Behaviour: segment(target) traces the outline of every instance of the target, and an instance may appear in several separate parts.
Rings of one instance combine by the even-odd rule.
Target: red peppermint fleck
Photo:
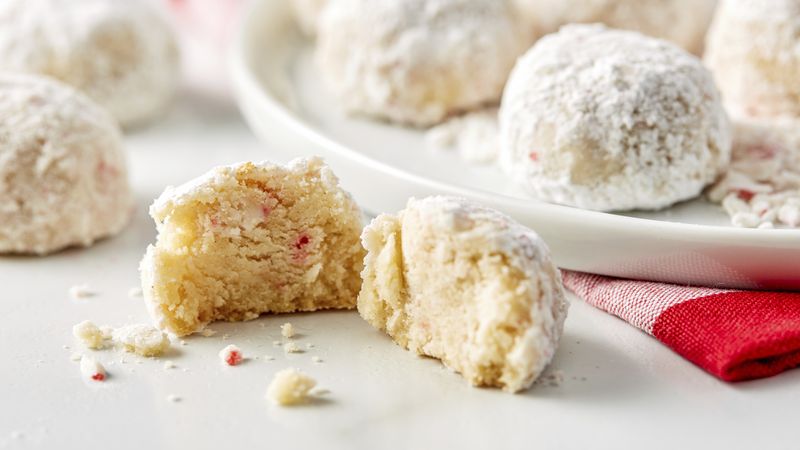
[[[271,214],[272,210],[272,209],[270,206],[266,205],[262,205],[261,209],[263,217],[266,219]]]
[[[537,162],[539,158],[539,156],[537,152],[535,151],[531,151],[529,154],[529,159],[532,161]]]
[[[308,256],[308,252],[306,248],[310,243],[312,238],[307,234],[303,233],[295,240],[294,245],[295,251],[293,255],[293,261],[296,263],[302,264]]]
[[[295,248],[299,250],[303,249],[306,245],[308,245],[310,241],[310,237],[306,234],[301,234],[297,239],[295,243]]]
[[[226,363],[231,366],[235,366],[241,362],[243,358],[240,352],[236,351],[231,351],[227,356],[225,360]]]
[[[101,373],[96,373],[91,376],[92,381],[93,380],[98,381],[104,381],[106,377],[105,374]]]
[[[737,195],[737,197],[745,201],[749,201],[754,197],[755,193],[749,190],[744,189],[740,189],[736,191]]]
[[[761,143],[747,148],[747,152],[752,156],[763,160],[770,159],[774,158],[777,154],[778,150],[775,146],[769,145],[765,143]]]
[[[100,160],[96,166],[96,170],[99,175],[105,177],[116,177],[119,173],[116,168],[108,164],[104,160]]]

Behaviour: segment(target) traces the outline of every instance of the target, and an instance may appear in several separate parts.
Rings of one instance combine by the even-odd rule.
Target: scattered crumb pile
[[[126,351],[144,356],[160,356],[171,346],[167,335],[154,327],[144,324],[138,324],[128,325],[115,329],[109,326],[97,326],[93,322],[86,320],[73,326],[73,334],[77,340],[90,349],[103,349],[110,340]]]
[[[284,406],[294,405],[304,403],[308,401],[310,392],[317,384],[314,379],[294,368],[287,368],[276,373],[267,390],[267,398],[276,404]]]
[[[735,226],[753,228],[793,228],[800,227],[800,132],[791,121],[773,121],[770,125],[754,120],[742,120],[735,124],[732,163],[727,173],[707,193],[710,200],[721,203]]]

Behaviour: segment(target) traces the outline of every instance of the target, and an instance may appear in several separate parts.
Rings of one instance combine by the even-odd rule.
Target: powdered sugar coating
[[[67,86],[38,76],[0,74],[0,193],[0,253],[29,253],[44,254],[74,245],[89,245],[98,239],[118,233],[129,221],[133,204],[120,132],[113,118],[82,94]]]
[[[319,23],[317,58],[324,79],[348,111],[381,118],[389,121],[420,126],[434,125],[452,114],[497,101],[515,60],[529,44],[529,38],[516,21],[506,1],[490,0],[336,0],[325,9]]]
[[[800,0],[722,0],[708,35],[705,61],[714,74],[727,106],[733,113],[765,117],[784,116],[800,117],[800,40],[797,33],[800,28]]]
[[[309,36],[315,36],[317,25],[323,9],[327,6],[330,0],[290,0],[294,13],[295,19],[303,33]]]
[[[506,87],[500,112],[501,164],[516,182],[538,199],[595,210],[657,209],[696,196],[726,168],[730,159],[730,126],[711,76],[698,59],[670,43],[631,32],[608,29],[599,25],[570,25],[540,40],[517,64]]]
[[[521,12],[527,17],[536,33],[540,36],[555,32],[562,26],[571,23],[601,23],[613,28],[637,31],[650,36],[669,40],[695,54],[701,54],[705,34],[713,15],[717,0],[512,0]]]
[[[175,90],[178,76],[178,56],[175,38],[164,20],[143,0],[71,0],[67,2],[59,0],[3,0],[0,4],[0,69],[38,73],[56,78],[79,89],[108,110],[125,126],[143,121],[162,111],[171,99]]]
[[[568,305],[565,300],[560,275],[550,259],[549,250],[537,234],[498,212],[459,198],[439,196],[409,200],[406,209],[395,215],[383,214],[372,221],[362,235],[363,245],[368,251],[362,276],[364,280],[358,302],[359,313],[372,325],[387,332],[398,344],[418,353],[442,359],[445,365],[463,374],[472,384],[501,387],[509,392],[517,392],[530,386],[554,356],[562,331]]]

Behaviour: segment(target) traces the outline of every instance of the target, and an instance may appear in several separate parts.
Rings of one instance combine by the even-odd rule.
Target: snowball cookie
[[[670,40],[689,51],[699,55],[702,51],[704,38],[718,0],[513,0],[522,15],[528,19],[533,29],[539,36],[555,32],[562,26],[571,23],[601,23],[613,28],[632,30],[654,37]]]
[[[44,254],[75,245],[87,246],[101,238],[116,234],[127,224],[131,216],[133,204],[120,132],[114,119],[103,109],[69,86],[39,76],[0,74],[0,253],[25,253]]]
[[[714,74],[729,110],[737,114],[761,117],[786,116],[800,117],[800,34],[800,0],[723,0],[709,32],[705,60]]]
[[[730,126],[711,76],[698,59],[670,43],[633,32],[607,29],[601,25],[569,25],[539,41],[516,65],[505,91],[500,111],[501,164],[516,182],[538,199],[595,210],[658,209],[695,196],[724,170],[730,159]]]
[[[328,0],[291,0],[291,4],[295,19],[301,30],[305,34],[309,36],[315,36],[317,24],[322,11],[328,3]]]
[[[244,163],[216,169],[178,188],[168,188],[149,210],[160,232],[155,246],[149,246],[140,267],[144,297],[150,313],[160,328],[184,335],[199,331],[208,323],[219,320],[233,321],[254,319],[263,313],[277,313],[338,308],[353,308],[360,285],[359,273],[363,265],[364,252],[360,245],[361,213],[351,197],[339,187],[337,178],[319,158],[293,160],[285,167],[265,163]]]
[[[324,79],[348,112],[363,114],[402,124],[426,126],[440,122],[449,115],[498,101],[503,87],[516,58],[528,47],[529,39],[516,22],[507,1],[487,0],[337,0],[324,9],[318,28],[317,59]]]
[[[143,0],[1,0],[0,5],[0,70],[35,72],[54,77],[83,91],[102,106],[106,108],[125,126],[136,124],[160,113],[170,101],[175,90],[178,76],[178,57],[175,39],[171,30],[156,12]]]
[[[358,312],[373,326],[386,332],[400,345],[419,354],[441,359],[446,366],[460,373],[473,385],[500,387],[513,393],[530,386],[553,357],[561,334],[567,311],[560,274],[550,259],[548,248],[535,233],[499,213],[458,198],[444,197],[429,197],[421,200],[411,199],[404,210],[396,215],[382,214],[371,222],[362,233],[362,242],[367,251],[361,291],[358,298]]]

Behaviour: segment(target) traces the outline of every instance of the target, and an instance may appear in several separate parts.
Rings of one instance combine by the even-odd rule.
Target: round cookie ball
[[[732,113],[760,117],[791,116],[800,118],[800,34],[800,0],[777,0],[769,1],[747,0],[722,0],[708,36],[705,60],[715,77],[726,104]]]
[[[84,95],[65,85],[39,76],[0,74],[0,253],[27,253],[44,254],[75,245],[87,246],[98,239],[118,233],[128,222],[131,216],[133,203],[119,129],[113,118]]]
[[[144,0],[71,0],[67,2],[59,0],[3,0],[0,4],[0,69],[38,73],[58,79],[82,91],[110,112],[124,126],[131,126],[150,119],[163,111],[174,96],[179,73],[178,54],[175,38],[171,30],[158,14]]]
[[[587,209],[602,210],[656,209],[696,196],[723,171],[730,161],[730,126],[711,76],[698,59],[670,43],[633,32],[608,29],[601,25],[570,25],[542,39],[520,60],[512,73],[505,91],[500,111],[501,164],[516,182],[538,199]]]
[[[637,31],[643,34],[672,41],[687,50],[699,55],[703,48],[704,37],[713,15],[717,0],[512,0],[522,14],[529,22],[534,32],[540,36],[555,32],[562,26],[571,23],[601,23],[613,28]]]
[[[494,0],[336,0],[325,9],[319,22],[317,57],[322,76],[348,112],[368,115],[398,123],[419,126],[435,125],[450,115],[498,101],[509,72],[518,56],[528,47],[529,40],[515,19],[507,2]]]
[[[548,248],[536,233],[498,212],[459,198],[440,196],[409,200],[405,209],[396,214],[382,214],[363,230],[362,241],[367,253],[357,308],[361,316],[374,327],[384,331],[398,344],[416,353],[441,359],[446,366],[460,373],[473,385],[499,387],[510,392],[517,392],[530,386],[551,360],[559,343],[568,309],[559,272],[551,261]]]
[[[305,34],[309,36],[315,36],[318,22],[322,12],[330,0],[291,0],[291,4],[295,19],[301,30]]]

